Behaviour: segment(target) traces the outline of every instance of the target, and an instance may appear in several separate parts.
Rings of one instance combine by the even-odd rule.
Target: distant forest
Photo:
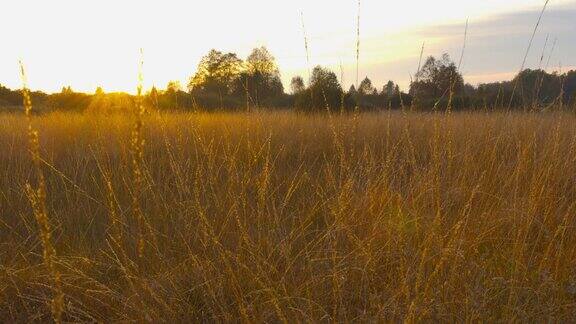
[[[543,110],[554,105],[574,106],[576,87],[576,70],[561,74],[549,73],[542,69],[525,69],[511,81],[488,83],[473,86],[465,82],[455,63],[445,54],[439,58],[429,56],[415,75],[407,93],[402,91],[394,81],[388,81],[381,90],[376,88],[368,77],[364,78],[358,86],[344,89],[335,72],[321,66],[314,67],[307,76],[308,82],[301,76],[292,77],[289,89],[285,89],[281,81],[280,72],[274,58],[265,47],[257,48],[243,61],[235,54],[212,50],[201,59],[196,72],[185,86],[175,81],[169,82],[165,89],[152,88],[141,98],[148,109],[167,110],[206,110],[293,109],[308,112],[331,110],[351,111],[357,108],[367,110],[408,108],[423,111],[437,110],[519,109]],[[64,87],[60,93],[48,94],[37,91],[32,93],[33,104],[41,111],[87,111],[108,113],[131,109],[138,98],[125,93],[106,93],[99,87],[94,94],[76,92],[70,87]],[[22,104],[21,90],[12,90],[0,85],[0,109],[18,109]]]

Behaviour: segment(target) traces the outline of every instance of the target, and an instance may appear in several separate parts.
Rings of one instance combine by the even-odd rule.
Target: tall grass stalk
[[[543,75],[539,78],[537,78],[534,87],[533,92],[534,96],[531,109],[534,110],[536,109],[538,104],[539,104],[539,86],[541,82],[539,80],[543,81],[544,77],[544,75]],[[545,54],[549,39],[549,34],[546,34],[546,36],[543,48],[540,57],[537,70],[540,71],[542,68],[542,66],[544,59]]]
[[[423,56],[425,47],[425,42],[423,42],[421,48],[419,58],[417,71],[415,75],[415,82],[418,82],[419,80],[420,73],[421,69]],[[419,98],[419,94],[416,94],[412,100],[411,103],[410,110],[413,111],[415,107],[419,107],[417,102]],[[400,96],[401,98],[401,93]]]
[[[144,170],[143,166],[144,160],[144,150],[145,140],[142,133],[143,124],[143,120],[145,112],[142,95],[143,87],[143,52],[141,48],[140,53],[140,59],[138,67],[138,78],[137,91],[134,115],[134,123],[131,132],[130,146],[132,173],[132,212],[137,224],[137,249],[139,257],[143,257],[146,242],[145,233],[146,221],[140,203],[141,196],[144,191]]]
[[[301,25],[303,36],[305,53],[308,73],[308,83],[310,87],[311,85],[311,77],[312,77],[311,73],[310,52],[309,47],[308,36],[306,30],[304,16],[303,12],[301,10]],[[312,90],[310,92],[311,100],[312,104],[314,101],[314,91]]]
[[[36,189],[29,183],[26,184],[26,192],[31,204],[34,215],[38,224],[43,250],[43,259],[52,280],[53,297],[51,303],[51,308],[53,319],[56,323],[61,323],[64,310],[64,294],[62,288],[61,274],[57,266],[57,257],[56,250],[52,241],[52,229],[48,215],[47,202],[47,193],[45,177],[42,168],[42,160],[40,150],[39,133],[34,128],[32,120],[33,117],[32,104],[27,83],[27,76],[25,71],[24,64],[19,61],[22,82],[23,86],[22,90],[23,102],[27,123],[28,145],[33,164],[33,168],[36,176]]]
[[[342,63],[341,59],[339,63],[340,77],[340,82],[342,89],[340,107],[340,114],[343,114],[345,109],[345,91],[344,72]],[[326,102],[326,98],[324,93],[325,100]]]
[[[456,71],[456,74],[461,74],[461,69],[464,56],[466,48],[466,43],[467,41],[469,22],[467,18],[465,25],[462,47],[460,56]],[[457,79],[458,75],[451,75],[451,79],[450,86],[449,96],[447,108],[447,112],[450,113],[452,109],[452,104],[454,96],[454,88],[456,84]]]
[[[530,51],[536,34],[540,25],[543,16],[550,0],[546,0],[540,13],[537,21],[535,25],[527,47],[525,52],[521,66],[519,70],[519,74],[524,70],[528,56]],[[518,82],[518,77],[514,83],[509,103],[507,109],[510,110],[514,99],[515,94],[517,90]]]
[[[555,38],[552,44],[551,49],[544,67],[544,72],[548,71],[550,61],[555,50],[557,42],[557,38]],[[536,85],[537,87],[535,91],[534,90],[534,95],[536,100],[539,100],[540,93],[544,80],[544,74],[543,74],[539,82],[538,81]]]
[[[356,60],[356,90],[357,98],[356,96],[355,114],[359,114],[359,101],[360,97],[359,80],[359,75],[360,53],[360,32],[361,4],[361,0],[358,0],[357,5],[357,9],[356,36],[356,46],[355,50],[356,50],[355,56]]]
[[[46,206],[54,206],[53,220],[59,224],[58,269],[66,283],[66,320],[99,322],[220,321],[299,322],[339,321],[480,321],[571,322],[574,318],[574,269],[576,265],[574,222],[576,191],[573,185],[576,172],[576,118],[562,111],[546,114],[455,112],[449,115],[397,112],[360,114],[358,131],[352,135],[352,115],[335,113],[331,106],[323,116],[283,112],[227,113],[177,113],[145,116],[146,148],[142,153],[155,163],[146,164],[146,193],[140,201],[144,215],[158,234],[155,244],[145,226],[146,247],[143,259],[137,256],[137,225],[132,212],[132,162],[124,160],[124,152],[130,150],[131,134],[124,133],[134,122],[134,115],[86,116],[78,114],[50,114],[34,117],[33,123],[50,140],[43,141],[42,152],[51,158],[51,163],[77,186],[51,172],[44,172],[50,193]],[[22,165],[31,158],[26,146],[27,119],[21,115],[0,115],[0,146],[11,155],[0,155],[0,190],[2,246],[0,276],[0,316],[8,321],[23,322],[33,316],[44,319],[53,315],[43,307],[47,286],[53,291],[52,275],[35,263],[33,241],[21,239],[36,235],[23,216],[30,204],[16,189],[30,176]],[[452,140],[452,168],[448,168],[448,140]],[[94,148],[97,154],[86,155],[87,148]]]

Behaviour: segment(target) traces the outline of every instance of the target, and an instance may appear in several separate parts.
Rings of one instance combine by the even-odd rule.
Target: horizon
[[[195,323],[324,323],[576,322],[576,130],[576,0],[356,0],[138,1],[6,0],[0,27],[5,32],[0,53],[0,266],[0,322]]]
[[[356,28],[358,11],[357,2],[335,5],[324,2],[309,4],[302,1],[272,5],[261,0],[254,0],[249,7],[238,3],[218,2],[193,6],[174,0],[160,7],[150,3],[138,6],[132,2],[113,5],[108,1],[98,7],[90,8],[90,15],[86,15],[82,5],[68,1],[53,3],[35,3],[31,0],[9,4],[7,18],[0,23],[4,31],[15,25],[23,27],[18,32],[7,35],[6,50],[0,53],[0,84],[16,90],[21,87],[17,62],[21,57],[27,69],[30,88],[48,93],[59,92],[62,87],[71,86],[74,91],[92,93],[99,86],[105,91],[135,93],[140,47],[144,52],[144,89],[154,86],[162,90],[170,80],[177,80],[185,87],[202,57],[211,49],[236,53],[243,60],[254,47],[266,46],[277,60],[285,90],[293,76],[300,75],[306,80],[309,68],[320,64],[339,74],[341,64],[344,89],[356,83]],[[526,48],[544,1],[471,1],[467,3],[445,0],[433,4],[416,0],[402,2],[390,13],[380,2],[364,0],[360,8],[360,55],[359,78],[369,77],[379,90],[387,80],[393,80],[405,91],[412,76],[417,70],[421,47],[425,43],[424,56],[438,56],[445,52],[457,61],[462,50],[465,24],[469,19],[468,35],[461,71],[466,82],[473,84],[511,80],[519,71]],[[526,68],[538,68],[542,53],[552,61],[547,70],[564,72],[576,66],[574,59],[576,48],[569,40],[575,28],[574,24],[566,23],[576,11],[576,0],[550,1],[535,37],[527,59]],[[310,65],[306,59],[301,13],[303,18],[310,51]],[[397,11],[410,13],[408,20],[397,16]],[[557,42],[553,53],[551,46],[553,39]],[[492,59],[496,51],[499,55],[497,62]],[[226,26],[217,25],[219,21],[227,21]],[[233,34],[227,26],[235,26]],[[52,35],[66,35],[56,39]],[[226,11],[218,10],[224,4]]]

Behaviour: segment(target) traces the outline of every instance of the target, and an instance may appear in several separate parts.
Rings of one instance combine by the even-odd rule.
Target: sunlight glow
[[[68,0],[46,1],[21,0],[3,2],[0,29],[5,31],[0,58],[0,83],[17,89],[18,85],[17,59],[22,57],[28,68],[31,88],[52,92],[70,84],[74,90],[93,92],[99,85],[108,91],[135,91],[139,49],[144,48],[144,74],[146,88],[156,85],[163,88],[171,80],[178,80],[185,86],[200,60],[211,48],[238,53],[239,57],[245,58],[253,47],[265,45],[276,58],[285,84],[291,77],[307,70],[299,13],[303,12],[310,45],[311,65],[321,64],[337,70],[341,61],[344,67],[345,82],[350,83],[354,78],[355,32],[357,9],[357,1],[328,0],[310,1],[273,1],[267,0],[231,1],[78,1]],[[543,0],[440,0],[436,1],[408,0],[389,2],[378,0],[363,0],[361,7],[361,74],[369,74],[381,84],[386,78],[396,78],[403,86],[414,71],[422,42],[426,41],[431,51],[458,49],[459,45],[446,45],[460,35],[422,35],[438,26],[463,24],[470,17],[472,35],[474,23],[507,13],[541,8]],[[556,0],[554,7],[574,2],[569,0]],[[516,66],[510,66],[507,71],[494,71],[502,74],[514,70]],[[405,62],[401,72],[398,63]]]

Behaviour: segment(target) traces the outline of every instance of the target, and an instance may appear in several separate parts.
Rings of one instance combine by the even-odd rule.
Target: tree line
[[[530,69],[523,70],[510,81],[487,83],[473,86],[465,82],[455,63],[445,54],[438,58],[429,56],[414,77],[406,94],[392,81],[388,81],[381,89],[377,89],[368,77],[364,78],[357,88],[353,85],[346,91],[334,72],[322,66],[317,66],[312,69],[307,83],[302,76],[292,77],[289,90],[284,89],[279,69],[273,56],[264,46],[254,49],[244,61],[235,54],[212,50],[200,60],[196,72],[185,86],[176,81],[169,82],[165,89],[153,88],[144,95],[143,102],[149,109],[168,110],[208,110],[293,109],[306,112],[323,111],[327,109],[346,111],[356,110],[397,109],[401,108],[425,111],[433,110],[492,109],[545,109],[553,105],[574,105],[576,90],[576,71],[570,71],[562,74]],[[60,93],[46,94],[38,91],[31,94],[36,105],[48,110],[111,112],[131,109],[135,104],[136,97],[125,93],[106,93],[99,87],[94,94],[76,92],[65,86]],[[21,90],[11,90],[0,85],[0,107],[20,106],[22,101]]]

